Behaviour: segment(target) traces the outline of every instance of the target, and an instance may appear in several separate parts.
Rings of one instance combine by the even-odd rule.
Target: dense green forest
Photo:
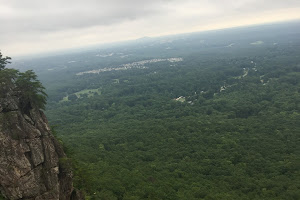
[[[300,95],[300,53],[299,22],[291,25],[278,25],[225,30],[200,34],[174,36],[145,42],[129,43],[114,47],[61,56],[56,56],[25,61],[21,68],[26,65],[35,69],[46,88],[49,96],[46,113],[57,135],[65,145],[69,160],[62,161],[67,165],[73,165],[75,176],[75,185],[86,193],[87,199],[119,200],[160,199],[181,200],[206,199],[243,200],[262,199],[295,200],[300,199],[300,124]]]

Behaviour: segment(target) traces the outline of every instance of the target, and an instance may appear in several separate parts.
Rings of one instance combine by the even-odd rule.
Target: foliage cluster
[[[96,88],[101,88],[101,95],[90,97],[74,98],[66,102],[50,102],[47,113],[51,123],[60,125],[57,130],[69,150],[68,154],[75,160],[75,185],[85,190],[91,199],[188,199],[300,199],[298,183],[299,183],[299,149],[297,144],[299,140],[299,72],[298,59],[292,53],[289,60],[280,55],[268,59],[266,55],[223,59],[206,59],[191,56],[175,66],[171,66],[167,63],[149,65],[149,69],[107,73],[77,77],[75,86],[66,88],[69,92],[61,90],[60,94],[72,94],[82,89],[81,85],[88,89],[90,83]],[[185,102],[178,102],[173,99],[181,96],[185,97]],[[246,77],[244,68],[249,68]],[[225,90],[220,90],[225,85]]]
[[[8,61],[12,58],[6,56],[6,57],[3,56],[1,52],[0,53],[0,70],[3,70],[4,69],[6,65],[10,63],[10,61]]]
[[[37,76],[32,70],[28,70],[24,72],[20,72],[19,70],[14,69],[6,68],[6,64],[11,63],[7,60],[10,60],[10,57],[6,57],[2,58],[2,55],[0,51],[0,60],[1,58],[0,67],[0,97],[5,97],[9,92],[13,91],[17,92],[20,96],[21,108],[25,111],[27,108],[36,107],[40,109],[45,109],[46,102],[47,98],[47,94],[45,93],[45,89],[42,84],[37,78]]]
[[[5,200],[5,199],[2,195],[1,193],[0,195],[0,200]]]
[[[299,22],[291,25],[275,25],[216,31],[201,34],[179,35],[168,38],[162,38],[141,44],[130,44],[122,46],[27,61],[24,65],[41,67],[35,69],[46,87],[49,98],[46,114],[51,123],[57,125],[57,134],[68,148],[67,155],[72,158],[75,170],[75,185],[86,191],[88,199],[107,199],[129,200],[138,199],[207,200],[220,199],[241,200],[264,199],[281,200],[300,200],[299,144],[300,120],[299,107],[300,53]],[[160,62],[147,64],[144,69],[134,69],[76,76],[76,73],[150,59],[182,57],[183,61],[178,63]],[[92,91],[100,88],[98,95],[75,95],[86,91]],[[174,100],[181,96],[185,97],[181,102]],[[251,45],[257,41],[264,41],[258,45]]]

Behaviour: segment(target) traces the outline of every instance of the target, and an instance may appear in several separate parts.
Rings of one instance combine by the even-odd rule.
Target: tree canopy
[[[76,76],[73,66],[65,69],[55,70],[45,72],[46,78],[56,80],[46,86],[50,95],[47,114],[50,123],[58,125],[57,130],[58,135],[69,149],[66,154],[75,162],[74,178],[76,187],[84,190],[90,199],[151,200],[167,199],[174,200],[245,200],[256,199],[293,200],[300,199],[299,186],[299,137],[299,80],[300,46],[294,49],[277,49],[271,45],[270,49],[253,47],[257,55],[239,57],[234,53],[226,58],[220,58],[221,53],[213,52],[213,57],[204,57],[202,52],[184,57],[182,62],[174,63],[149,63],[146,69],[132,69],[91,74]],[[252,52],[238,48],[235,50],[246,55]],[[73,77],[69,76],[73,71]]]
[[[0,51],[0,70],[3,70],[8,63],[9,65],[10,61],[8,61],[12,59],[11,58],[6,56],[7,57],[3,57],[2,53]]]
[[[45,89],[41,82],[37,78],[37,76],[34,71],[28,70],[24,72],[20,72],[19,70],[6,68],[6,66],[10,61],[11,57],[3,57],[0,51],[0,97],[4,97],[8,91],[19,91],[21,96],[21,108],[24,109],[27,107],[36,107],[40,109],[45,109],[47,98],[47,94],[45,93]]]

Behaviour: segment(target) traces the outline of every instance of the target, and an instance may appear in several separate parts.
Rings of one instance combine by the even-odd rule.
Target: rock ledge
[[[9,92],[4,98],[0,98],[0,191],[6,198],[14,200],[20,199],[25,200],[40,200],[44,199],[51,200],[79,200],[83,198],[80,192],[74,190],[72,183],[72,173],[70,169],[65,169],[59,164],[61,159],[64,159],[66,156],[60,144],[52,134],[45,116],[41,110],[37,109],[30,105],[25,109],[20,109],[20,105],[18,93]]]

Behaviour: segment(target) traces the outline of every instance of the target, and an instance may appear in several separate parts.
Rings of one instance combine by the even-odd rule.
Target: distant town
[[[91,73],[98,74],[102,72],[112,71],[125,70],[126,70],[134,68],[139,69],[144,69],[149,68],[144,65],[150,63],[162,62],[167,61],[172,63],[176,62],[180,62],[183,61],[183,58],[168,58],[166,59],[158,59],[144,60],[136,62],[120,65],[119,67],[113,68],[105,68],[93,70],[82,72],[77,73],[76,75],[90,74]]]

